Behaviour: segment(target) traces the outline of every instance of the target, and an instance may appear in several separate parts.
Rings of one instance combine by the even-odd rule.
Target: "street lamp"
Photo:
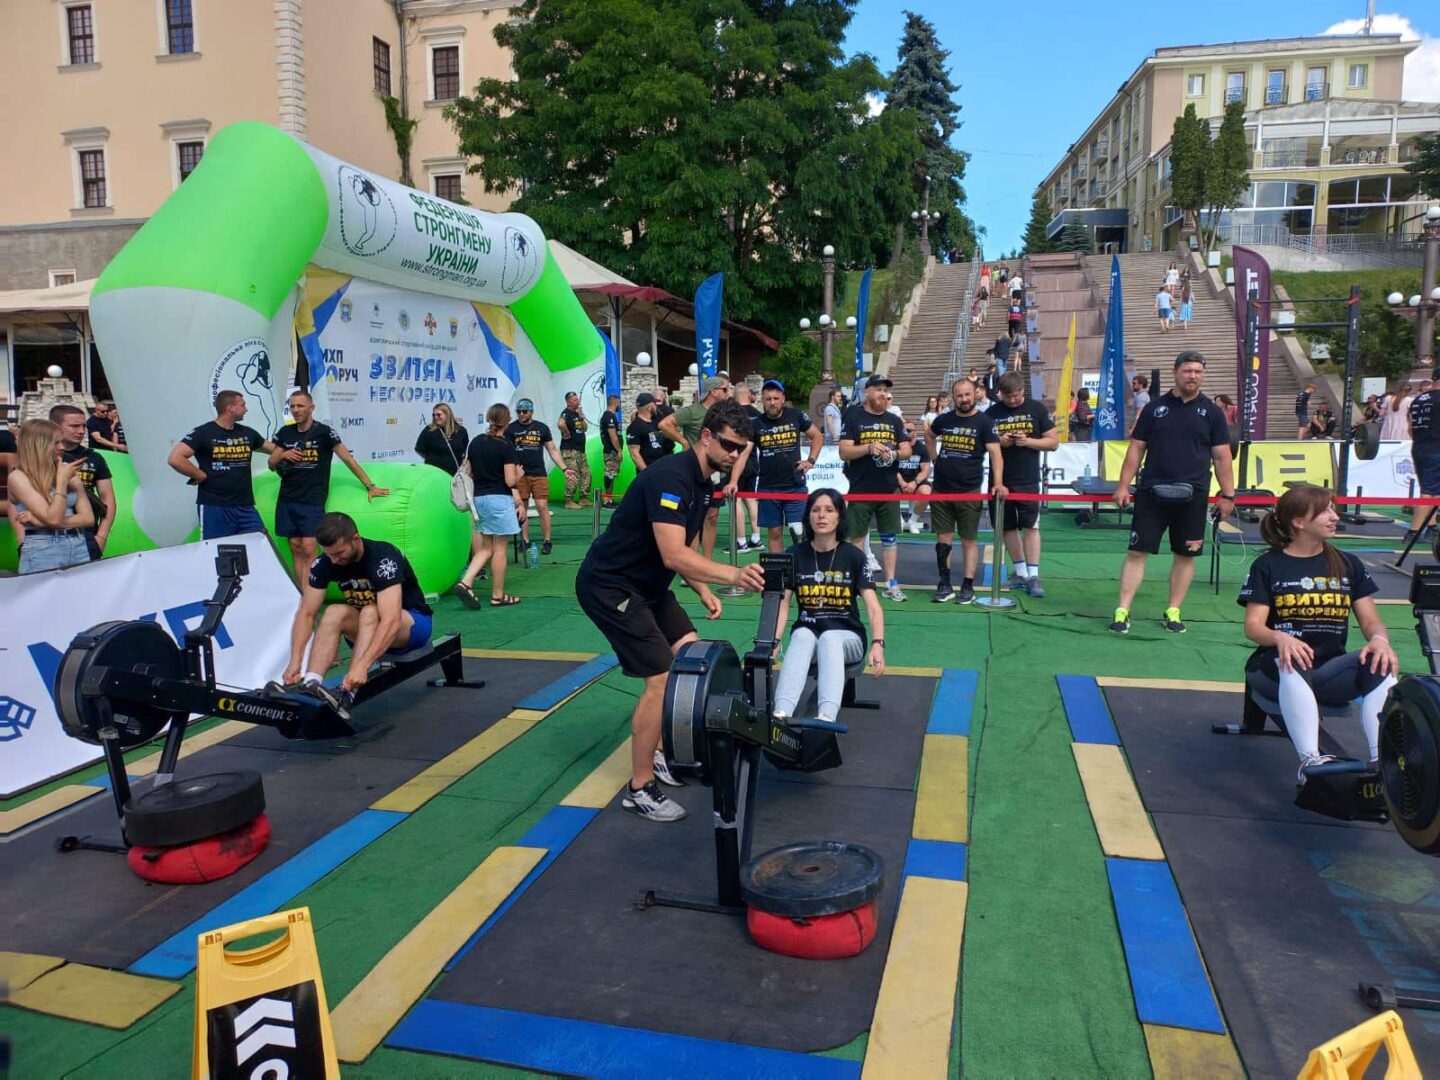
[[[929,228],[932,222],[938,222],[940,215],[939,211],[930,212],[929,207],[931,183],[932,179],[928,174],[924,179],[923,204],[921,211],[911,211],[910,216],[912,222],[918,222],[920,229],[920,249],[925,256],[930,255]]]
[[[637,354],[635,359],[638,367],[650,367],[652,359],[648,352],[642,351]]]
[[[1399,292],[1391,292],[1386,299],[1392,311],[1408,318],[1414,317],[1417,322],[1416,351],[1417,367],[1434,367],[1434,332],[1436,316],[1440,309],[1440,289],[1437,285],[1437,270],[1440,266],[1440,205],[1430,205],[1423,215],[1423,229],[1424,243],[1421,290],[1406,301]]]
[[[821,248],[823,279],[823,309],[817,320],[818,330],[811,332],[812,320],[803,316],[799,321],[799,328],[809,336],[818,336],[822,345],[822,381],[830,381],[834,379],[833,364],[833,337],[838,331],[831,313],[833,309],[834,295],[835,248],[827,243]],[[853,319],[846,321],[853,327]]]

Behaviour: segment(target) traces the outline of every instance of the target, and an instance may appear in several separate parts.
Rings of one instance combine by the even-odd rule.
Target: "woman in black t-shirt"
[[[442,403],[435,406],[432,411],[432,422],[422,429],[414,448],[427,464],[440,469],[453,476],[460,469],[460,463],[464,460],[469,440],[468,431],[456,421],[450,406]]]
[[[799,611],[775,691],[774,717],[794,716],[810,670],[812,657],[816,659],[816,688],[819,718],[833,722],[838,716],[845,683],[845,667],[865,657],[865,628],[858,615],[858,600],[863,596],[868,618],[875,635],[868,652],[877,677],[884,671],[884,618],[862,550],[845,541],[845,499],[835,490],[826,488],[813,491],[806,501],[804,519],[805,540],[791,548],[795,571],[795,588],[784,596],[777,619],[776,636],[781,636],[793,596]]]
[[[1331,491],[1306,485],[1287,491],[1262,523],[1262,537],[1271,548],[1254,561],[1237,601],[1245,607],[1245,635],[1258,646],[1245,666],[1248,686],[1278,700],[1285,726],[1301,761],[1298,783],[1305,783],[1305,768],[1334,759],[1318,752],[1319,703],[1339,707],[1361,697],[1362,722],[1371,763],[1378,759],[1379,714],[1399,666],[1373,599],[1377,587],[1360,559],[1331,545],[1338,519]],[[1367,641],[1358,652],[1346,652],[1349,620],[1353,612]]]
[[[498,403],[491,406],[486,414],[489,431],[473,440],[466,451],[464,465],[474,484],[474,530],[480,540],[460,581],[451,590],[469,609],[481,606],[471,587],[488,562],[491,567],[492,589],[491,606],[507,606],[520,603],[520,598],[506,594],[504,590],[509,538],[519,532],[519,519],[525,508],[515,489],[519,483],[522,468],[515,446],[504,434],[512,418],[508,406]]]

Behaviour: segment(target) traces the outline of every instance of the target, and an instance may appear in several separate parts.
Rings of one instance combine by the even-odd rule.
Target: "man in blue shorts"
[[[284,687],[325,700],[346,720],[356,690],[367,682],[370,667],[385,654],[408,652],[425,645],[431,638],[432,613],[410,565],[400,549],[388,543],[359,537],[354,520],[344,513],[326,513],[317,524],[316,539],[322,551],[311,566],[292,626],[291,653],[283,679]],[[337,656],[342,635],[353,646],[350,661],[338,691],[324,685],[323,677]],[[338,587],[344,603],[324,607],[327,587],[333,583]]]
[[[264,532],[264,526],[255,508],[251,472],[253,454],[262,450],[268,454],[276,450],[275,444],[253,429],[240,423],[248,412],[244,394],[234,390],[221,390],[214,400],[216,418],[193,429],[173,448],[167,460],[171,468],[185,476],[196,488],[202,539],[218,539],[250,532]]]
[[[780,381],[772,379],[764,383],[762,389],[762,410],[753,417],[754,440],[735,467],[741,471],[748,457],[754,454],[758,463],[757,491],[804,496],[807,490],[805,476],[816,460],[824,444],[823,433],[802,410],[785,405],[785,388]],[[767,530],[769,551],[776,552],[784,551],[783,528],[788,525],[796,542],[802,538],[804,499],[764,500],[759,502],[758,526]],[[808,441],[809,457],[802,461],[800,448],[802,436]]]

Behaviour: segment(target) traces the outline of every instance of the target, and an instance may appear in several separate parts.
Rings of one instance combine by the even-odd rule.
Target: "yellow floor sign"
[[[1334,478],[1333,442],[1325,440],[1253,442],[1249,444],[1245,486],[1250,489],[1265,489],[1279,496],[1287,490],[1287,484],[1298,482],[1333,488]],[[1128,441],[1108,441],[1103,443],[1104,475],[1112,480],[1118,478],[1129,445]],[[1211,495],[1217,494],[1220,488],[1211,471]],[[1236,484],[1240,483],[1239,464],[1237,459],[1234,472]]]
[[[330,1020],[308,908],[298,908],[199,935],[193,1075],[196,1080],[250,1080],[257,1077],[340,1077]],[[225,944],[281,930],[279,938],[248,950],[227,949]]]

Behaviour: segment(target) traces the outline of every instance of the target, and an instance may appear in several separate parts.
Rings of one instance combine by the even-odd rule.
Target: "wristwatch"
[[[882,637],[872,639],[872,645],[877,645],[884,646],[886,640]]]
[[[1233,493],[1229,494],[1221,492],[1216,496],[1219,498],[1225,499],[1233,502],[1236,497]]]

